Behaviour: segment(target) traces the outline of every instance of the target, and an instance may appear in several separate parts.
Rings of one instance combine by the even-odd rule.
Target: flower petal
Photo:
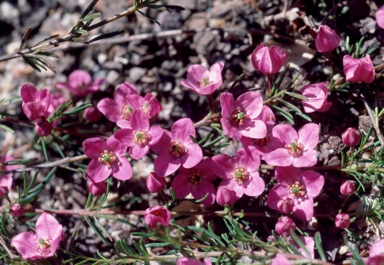
[[[89,138],[84,141],[82,145],[83,147],[84,152],[86,156],[92,159],[97,159],[103,151],[108,149],[108,146],[105,140],[101,138],[97,137],[92,137],[94,138]]]

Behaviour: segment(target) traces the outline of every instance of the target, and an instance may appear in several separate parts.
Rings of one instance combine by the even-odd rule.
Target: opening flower
[[[21,255],[24,260],[29,259],[34,260],[51,257],[54,255],[57,249],[62,238],[62,234],[63,230],[62,227],[56,219],[51,215],[47,213],[43,213],[36,221],[36,233],[30,232],[23,232],[19,234],[12,238],[12,244]]]
[[[224,65],[224,62],[217,62],[211,66],[210,71],[204,67],[200,65],[194,64],[189,66],[187,74],[187,79],[181,81],[181,85],[189,88],[195,92],[202,95],[208,95],[213,93],[217,88],[221,86],[222,82],[222,76],[221,76]]]
[[[291,235],[291,230],[294,231],[296,230],[296,225],[294,221],[290,218],[286,216],[284,216],[278,220],[275,226],[275,229],[276,233],[285,237],[287,237]]]
[[[206,206],[212,205],[215,200],[215,186],[210,182],[218,177],[213,173],[212,168],[212,158],[207,158],[203,160],[198,164],[192,168],[188,169],[181,167],[180,172],[173,180],[171,186],[174,189],[176,197],[181,198],[185,198],[190,192],[196,201],[197,200],[201,199],[208,194],[208,196],[201,202]]]
[[[302,89],[302,95],[308,98],[306,99],[308,100],[302,100],[302,104],[303,106],[304,112],[309,113],[315,112],[316,111],[320,112],[324,112],[328,111],[331,107],[332,103],[327,101],[328,93],[327,82],[321,82],[321,83],[305,85]]]
[[[239,139],[243,136],[251,138],[263,138],[266,136],[267,130],[265,123],[258,118],[263,108],[263,100],[261,96],[258,92],[247,92],[243,94],[235,101],[233,95],[227,92],[223,92],[220,97],[220,101],[222,108],[222,117],[220,121],[222,125],[224,133],[229,137]]]
[[[275,179],[280,183],[273,187],[270,191],[267,198],[267,204],[271,209],[279,210],[279,202],[289,199],[292,199],[294,205],[292,210],[294,216],[304,221],[309,221],[312,217],[314,212],[313,205],[313,198],[319,194],[324,184],[324,177],[319,173],[311,170],[307,170],[303,172],[299,169],[291,166],[289,167],[277,167],[275,170]]]
[[[144,220],[147,225],[151,228],[155,228],[160,224],[165,227],[169,225],[171,217],[171,215],[168,209],[162,206],[156,206],[146,209],[144,216]]]
[[[46,89],[41,90],[43,91],[38,91],[34,85],[26,84],[22,86],[20,94],[23,102],[22,107],[24,114],[31,120],[37,120],[43,117],[47,118],[49,115],[48,109],[50,106],[50,92]]]
[[[132,176],[132,170],[131,166],[127,160],[124,155],[126,151],[126,146],[119,141],[113,136],[110,136],[106,141],[104,139],[95,137],[87,139],[83,142],[83,148],[84,152],[88,157],[92,159],[88,165],[86,173],[93,181],[97,183],[105,180],[111,175],[115,178],[119,180],[129,180]]]
[[[264,43],[262,43],[251,53],[251,61],[254,68],[258,70],[264,74],[273,74],[277,73],[286,62],[286,53],[284,49],[277,46],[266,47]]]
[[[181,165],[185,168],[191,168],[198,164],[202,159],[203,156],[202,151],[199,145],[193,142],[190,136],[195,137],[196,133],[193,123],[189,118],[184,118],[177,121],[172,125],[171,132],[165,130],[159,142],[151,147],[152,151],[159,155],[155,160],[154,165],[156,174],[163,177],[174,173]]]
[[[76,70],[70,74],[68,78],[68,81],[64,83],[58,83],[56,86],[61,89],[67,89],[72,93],[77,96],[85,96],[89,94],[91,94],[100,89],[100,86],[105,82],[105,78],[98,78],[94,81],[92,83],[92,78],[88,72],[81,70]]]
[[[371,83],[375,78],[375,70],[373,64],[369,55],[368,54],[363,58],[354,58],[346,54],[343,58],[343,70],[345,75],[348,82],[358,82]]]
[[[325,25],[320,25],[319,28],[316,38],[315,42],[316,48],[318,52],[330,52],[332,51],[339,46],[340,42],[340,38],[334,30]]]

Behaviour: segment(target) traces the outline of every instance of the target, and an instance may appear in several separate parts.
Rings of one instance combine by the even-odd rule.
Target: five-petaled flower
[[[319,141],[319,125],[312,123],[307,123],[297,132],[292,126],[285,124],[280,124],[275,126],[272,130],[272,135],[274,136],[274,140],[280,141],[281,147],[275,149],[264,156],[265,161],[270,165],[277,166],[288,166],[292,165],[296,167],[307,167],[314,166],[317,162],[317,151],[314,149]]]
[[[55,218],[51,215],[47,213],[43,213],[36,221],[36,233],[30,232],[23,232],[19,234],[12,238],[12,244],[21,255],[24,260],[29,259],[34,260],[51,257],[54,255],[57,249],[62,238],[63,228]]]
[[[203,154],[199,145],[193,142],[191,138],[196,136],[196,132],[192,121],[188,118],[183,118],[175,122],[172,126],[171,131],[165,130],[159,142],[151,147],[152,151],[159,155],[154,162],[155,173],[163,177],[174,173],[181,165],[185,168],[191,168],[198,164],[203,159]]]
[[[313,198],[319,194],[324,184],[324,177],[319,173],[312,170],[307,170],[303,172],[299,169],[291,166],[289,167],[277,167],[275,170],[275,178],[279,183],[269,191],[267,200],[267,204],[271,209],[279,210],[279,202],[289,199],[293,200],[293,215],[303,221],[309,221],[312,217],[314,212],[313,205]]]
[[[76,70],[70,74],[68,78],[68,81],[64,83],[58,83],[56,86],[61,89],[67,89],[72,93],[77,96],[85,96],[89,94],[91,94],[100,89],[100,86],[105,82],[105,78],[98,78],[94,81],[92,83],[92,78],[88,72],[81,70]]]
[[[31,120],[37,120],[43,117],[47,118],[50,114],[48,110],[50,106],[51,96],[50,98],[50,93],[48,89],[43,89],[42,91],[38,91],[34,85],[26,84],[22,86],[20,94],[23,102],[22,109],[25,115]]]
[[[264,181],[259,176],[258,169],[260,165],[260,159],[259,154],[256,148],[250,145],[247,149],[243,148],[237,150],[234,159],[225,154],[220,154],[213,157],[213,169],[216,174],[223,179],[218,188],[225,186],[230,189],[235,191],[238,198],[241,198],[245,194],[249,196],[258,196],[264,191],[265,185]]]
[[[111,174],[115,178],[119,180],[129,180],[132,176],[132,170],[131,166],[127,160],[124,155],[126,151],[126,145],[123,144],[112,135],[105,141],[104,139],[96,137],[87,139],[83,142],[83,148],[84,152],[88,157],[92,159],[87,168],[86,174],[96,183],[101,182],[108,178]]]
[[[190,169],[186,169],[181,166],[180,172],[173,180],[171,186],[174,189],[176,197],[180,198],[184,198],[190,193],[192,193],[192,196],[197,200],[204,198],[207,194],[207,197],[201,202],[206,206],[212,205],[215,200],[215,186],[210,182],[218,177],[213,173],[212,168],[212,158],[207,158],[203,160],[198,164]]]
[[[213,64],[209,70],[203,66],[195,64],[189,66],[187,74],[187,79],[181,81],[181,85],[189,88],[195,92],[202,95],[208,95],[213,93],[217,88],[221,86],[222,82],[222,78],[221,74],[224,66],[224,62],[218,62]]]
[[[220,101],[222,108],[222,117],[220,121],[222,125],[224,133],[229,137],[239,139],[243,136],[251,138],[264,138],[267,132],[267,128],[264,122],[258,118],[263,108],[263,100],[261,96],[258,92],[247,92],[242,94],[236,101],[231,93],[225,92],[220,95]]]

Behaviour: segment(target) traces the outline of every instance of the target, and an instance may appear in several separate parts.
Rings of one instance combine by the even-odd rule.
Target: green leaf
[[[2,124],[0,124],[0,129],[4,129],[2,130],[7,131],[13,133],[15,132],[15,131],[7,126]]]
[[[323,251],[322,240],[320,233],[318,232],[316,232],[314,237],[315,241],[316,248],[317,248],[319,255],[322,261],[327,261],[324,250]]]
[[[275,105],[272,105],[272,107],[276,109],[277,111],[278,109],[278,113],[288,120],[291,124],[294,124],[294,120],[292,115],[290,113],[283,109]]]
[[[101,14],[102,13],[98,12],[90,15],[85,16],[84,18],[80,19],[80,21],[85,22],[93,21],[95,19],[101,16]]]
[[[97,36],[90,39],[91,40],[86,41],[87,44],[91,44],[90,43],[104,39],[115,37],[115,36],[123,34],[126,31],[124,30],[120,30],[118,31],[111,32],[109,33],[101,34]]]
[[[301,114],[303,112],[300,109],[291,103],[284,100],[280,98],[277,98],[276,100],[284,105],[290,109],[295,111],[296,112]]]
[[[286,91],[285,94],[290,96],[294,98],[297,98],[298,99],[307,101],[309,99],[301,94],[294,93],[292,92]]]
[[[64,112],[63,115],[71,115],[82,111],[92,106],[92,104],[88,102],[85,103],[79,106],[73,108]]]

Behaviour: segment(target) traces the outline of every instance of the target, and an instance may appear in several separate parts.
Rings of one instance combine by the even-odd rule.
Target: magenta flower
[[[266,47],[262,42],[251,54],[251,61],[254,68],[258,70],[264,74],[273,74],[277,73],[286,62],[286,54],[285,50],[277,46]]]
[[[70,74],[68,78],[68,81],[64,83],[58,83],[56,86],[61,89],[67,89],[72,93],[77,96],[85,96],[93,93],[100,89],[100,86],[105,82],[105,78],[97,78],[96,80],[92,82],[92,78],[91,78],[90,74],[85,71],[81,70],[76,70]]]
[[[214,185],[210,182],[218,177],[213,173],[212,168],[212,158],[207,158],[201,161],[200,163],[193,167],[188,169],[181,167],[180,172],[173,180],[171,186],[174,190],[175,194],[177,198],[184,198],[191,193],[195,200],[199,200],[208,194],[208,196],[201,202],[206,206],[212,205],[215,200],[215,194],[216,190]]]
[[[205,258],[203,263],[200,261],[192,258],[188,258],[184,257],[185,258],[179,258],[176,263],[176,265],[212,265],[212,261],[208,258]]]
[[[122,129],[118,130],[115,134],[115,138],[117,139],[126,146],[130,147],[129,152],[130,156],[135,159],[140,159],[148,153],[150,146],[156,144],[160,139],[163,133],[163,129],[158,126],[151,126],[148,119],[143,111],[134,111],[131,118],[131,128],[127,129]]]
[[[276,233],[285,237],[287,237],[291,235],[291,230],[294,231],[296,230],[296,225],[294,221],[290,218],[286,216],[284,216],[278,220],[275,226],[275,229]]]
[[[222,78],[221,74],[224,66],[224,62],[217,62],[211,66],[210,71],[204,67],[200,65],[194,64],[189,66],[187,74],[187,80],[181,80],[181,85],[189,88],[195,92],[202,95],[208,95],[213,93],[217,88],[221,86],[222,82]]]
[[[23,232],[19,234],[12,238],[12,244],[21,255],[24,260],[29,259],[34,260],[51,257],[54,255],[57,249],[62,238],[63,228],[53,216],[47,213],[43,213],[37,220],[35,228],[36,228],[36,233],[30,232]]]
[[[4,165],[4,162],[15,160],[13,156],[5,155],[0,155],[0,172],[6,171],[10,171],[15,169],[18,167],[15,165]],[[1,173],[0,176],[0,186],[3,186],[8,188],[8,190],[10,190],[12,185],[13,179],[13,174],[11,173]]]
[[[102,115],[102,113],[95,107],[91,106],[84,110],[83,117],[91,122],[96,122],[101,119]]]
[[[25,210],[24,209],[23,205],[19,204],[20,203],[16,203],[10,208],[10,212],[13,217],[21,217],[24,213]]]
[[[202,159],[203,155],[200,146],[191,140],[190,136],[195,137],[196,133],[193,123],[189,118],[178,119],[172,126],[171,132],[165,130],[159,142],[151,147],[152,151],[159,155],[154,162],[155,172],[160,176],[166,176],[175,172],[181,165],[185,168],[191,168],[198,164]]]
[[[47,111],[50,114],[54,112],[59,106],[66,102],[65,98],[58,92],[57,91],[50,94],[50,105]]]
[[[250,145],[247,149],[242,148],[237,151],[234,158],[232,158],[225,154],[220,154],[213,157],[213,169],[216,174],[223,179],[219,186],[220,187],[224,186],[231,190],[235,191],[237,197],[240,198],[245,194],[249,196],[257,196],[264,192],[265,183],[259,176],[258,169],[260,165],[260,158],[257,149]]]
[[[165,227],[169,225],[171,217],[171,215],[168,209],[162,206],[156,206],[146,209],[144,216],[144,220],[147,225],[151,228],[155,228],[160,224]]]
[[[319,140],[319,125],[312,123],[307,123],[297,132],[292,126],[285,124],[280,124],[275,126],[272,131],[272,135],[283,143],[282,147],[276,149],[266,154],[264,158],[269,165],[280,166],[288,166],[292,165],[296,167],[307,167],[314,166],[317,162],[317,153],[315,148]]]
[[[152,172],[147,176],[146,181],[146,185],[149,191],[154,192],[160,192],[163,190],[167,183],[164,177],[161,177],[156,174],[157,173]]]
[[[351,221],[349,215],[344,213],[340,213],[336,215],[335,220],[335,226],[341,229],[344,229],[349,227]]]
[[[217,190],[216,196],[216,200],[218,204],[222,206],[229,205],[234,205],[239,198],[239,197],[236,196],[236,192],[226,186],[219,186]]]
[[[50,105],[50,92],[46,89],[41,90],[43,91],[39,91],[32,85],[26,84],[22,86],[20,94],[23,102],[22,107],[24,113],[29,119],[34,120],[39,119],[43,117],[47,118],[49,115],[48,109]]]
[[[114,136],[110,136],[106,141],[104,139],[96,137],[87,139],[82,143],[84,152],[88,157],[92,159],[88,165],[86,173],[93,181],[97,183],[105,180],[111,175],[115,178],[119,180],[129,180],[132,176],[132,170],[131,166],[127,160],[124,155],[126,151],[126,146],[119,141],[114,137]]]
[[[384,260],[384,239],[381,239],[373,244],[370,248],[369,253],[369,258],[370,259],[366,260],[366,264],[374,265],[378,265],[383,264]]]
[[[36,120],[35,121],[35,129],[36,133],[40,136],[47,136],[51,134],[53,128],[52,123],[49,122],[44,118]]]
[[[347,128],[342,134],[342,139],[344,144],[351,147],[359,145],[361,140],[361,134],[359,130],[353,127],[349,127],[351,128]]]
[[[292,240],[291,241],[294,246],[296,246],[301,255],[309,259],[314,259],[315,255],[314,254],[314,249],[315,243],[313,239],[313,238],[306,236],[300,236],[299,238],[302,242],[309,253],[309,257],[306,251],[301,247],[300,246],[296,241]]]
[[[384,29],[384,5],[382,5],[377,11],[375,15],[376,19],[376,21],[379,27],[383,29]]]
[[[329,110],[332,105],[332,103],[327,101],[328,93],[327,82],[321,82],[321,83],[305,85],[302,89],[302,95],[308,98],[306,99],[308,100],[302,100],[302,104],[303,106],[304,112],[309,113],[315,112],[316,111],[321,112],[325,112]]]
[[[318,52],[330,52],[332,51],[339,46],[340,42],[340,38],[334,30],[325,25],[320,25],[319,28],[316,38],[315,42],[316,48]]]
[[[348,181],[343,182],[341,186],[340,187],[340,192],[342,195],[347,196],[352,195],[355,191],[355,182],[350,180],[346,180]]]
[[[106,191],[107,187],[107,185],[104,181],[96,183],[90,178],[89,177],[88,185],[88,189],[91,194],[95,196],[99,196],[103,195]]]
[[[266,136],[267,130],[265,123],[258,118],[263,108],[263,100],[261,96],[258,92],[247,92],[243,94],[235,101],[233,95],[227,92],[223,92],[220,97],[220,101],[222,109],[222,117],[220,120],[224,133],[229,137],[239,139],[243,136],[251,138],[263,138]]]
[[[275,258],[272,260],[271,265],[292,265],[292,264],[289,259],[282,254],[277,254]]]
[[[364,58],[358,59],[360,58],[354,58],[346,54],[343,58],[343,70],[346,77],[346,81],[351,82],[358,82],[371,83],[375,78],[375,70],[372,62],[369,55],[367,54]]]
[[[319,173],[311,170],[307,170],[303,172],[299,169],[291,166],[289,167],[276,167],[275,172],[275,179],[280,183],[273,187],[270,191],[267,198],[267,204],[271,209],[279,210],[278,203],[282,201],[289,199],[293,200],[294,206],[292,210],[294,216],[304,221],[309,221],[312,217],[314,212],[313,205],[313,198],[319,194],[324,184],[324,177]]]

